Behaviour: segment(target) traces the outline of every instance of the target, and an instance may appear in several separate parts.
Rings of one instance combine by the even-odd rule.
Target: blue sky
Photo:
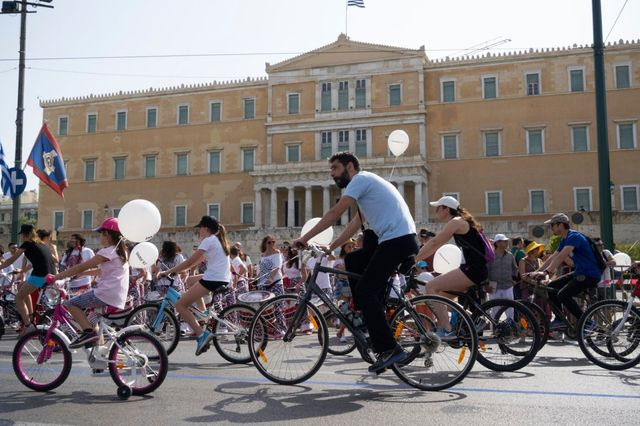
[[[28,14],[27,35],[27,58],[60,58],[100,56],[243,53],[248,55],[141,59],[106,59],[80,60],[66,59],[27,61],[25,89],[25,120],[23,145],[23,161],[28,155],[43,120],[39,100],[172,85],[263,76],[266,62],[273,63],[332,42],[345,30],[345,0],[253,0],[237,1],[205,0],[126,0],[53,0],[54,9],[38,8],[38,14]],[[489,40],[511,39],[498,50],[518,50],[533,47],[567,46],[592,43],[591,0],[538,0],[533,2],[497,0],[365,0],[366,9],[350,7],[348,11],[348,36],[354,40],[413,48],[425,45],[429,57],[457,56],[470,47]],[[11,165],[14,157],[19,19],[17,15],[0,15],[0,140]],[[640,0],[629,0],[608,40],[640,39]],[[626,0],[604,0],[603,5],[603,31],[605,37]],[[37,179],[28,172],[29,189],[37,187]]]

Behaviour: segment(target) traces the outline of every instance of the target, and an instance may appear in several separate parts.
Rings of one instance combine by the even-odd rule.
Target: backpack
[[[478,231],[479,234],[484,246],[484,257],[487,264],[493,263],[495,259],[495,251],[493,246],[483,233],[483,231]]]
[[[598,268],[601,273],[607,268],[607,265],[603,254],[600,253],[594,240],[588,236],[584,234],[580,233],[582,235],[586,238],[588,242],[596,262]]]

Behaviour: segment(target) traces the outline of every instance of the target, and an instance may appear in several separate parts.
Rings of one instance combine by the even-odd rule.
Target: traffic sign
[[[10,188],[11,198],[15,198],[24,192],[27,184],[27,179],[26,175],[23,170],[19,168],[14,167],[9,169],[9,173],[11,178],[11,184]]]

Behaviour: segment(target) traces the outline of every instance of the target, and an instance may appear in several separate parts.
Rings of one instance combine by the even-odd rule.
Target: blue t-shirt
[[[598,267],[597,263],[590,245],[588,241],[584,235],[578,232],[571,230],[569,230],[567,237],[561,241],[556,252],[560,252],[565,246],[573,246],[572,258],[575,265],[575,271],[577,275],[584,275],[590,277],[597,278],[601,278],[601,272]]]
[[[377,235],[380,242],[416,233],[415,223],[410,213],[408,206],[396,188],[390,183],[374,173],[362,171],[353,177],[345,190],[344,195],[355,199],[365,219],[371,228]]]

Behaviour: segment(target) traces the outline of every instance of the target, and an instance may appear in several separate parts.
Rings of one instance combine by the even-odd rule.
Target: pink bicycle
[[[111,377],[118,387],[118,396],[122,399],[127,399],[131,395],[143,395],[154,391],[162,384],[168,371],[168,357],[162,343],[154,336],[143,330],[143,326],[133,325],[117,331],[111,327],[103,317],[101,313],[97,313],[99,342],[85,346],[88,362],[94,372],[108,369]],[[76,332],[77,326],[62,303],[64,299],[64,290],[56,286],[50,286],[45,290],[49,300],[55,300],[54,313],[50,324],[37,326],[37,329],[20,337],[14,349],[12,360],[14,372],[20,381],[29,388],[38,391],[49,391],[58,387],[68,378],[72,365],[72,351],[68,346],[72,340],[63,330]]]

